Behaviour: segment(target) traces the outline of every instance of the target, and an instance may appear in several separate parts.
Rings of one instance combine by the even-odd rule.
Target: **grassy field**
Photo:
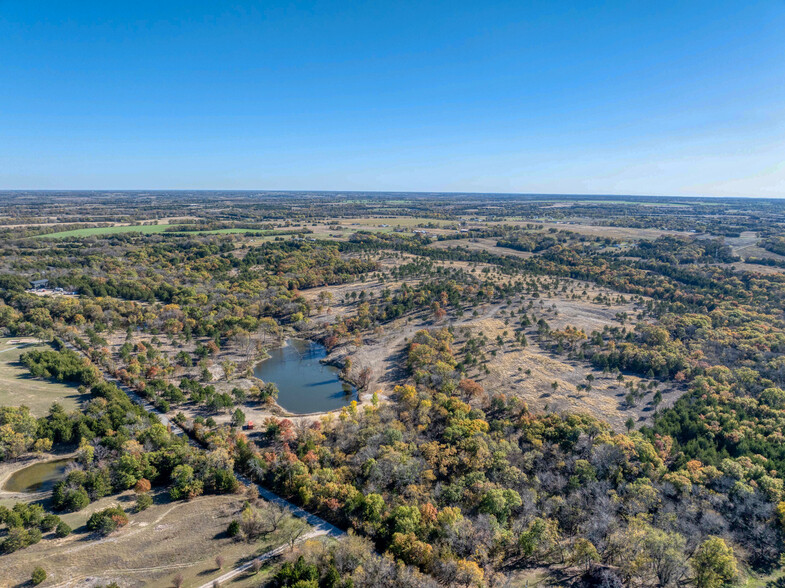
[[[120,495],[104,498],[78,513],[69,513],[62,518],[76,531],[66,539],[51,539],[48,535],[40,543],[3,557],[4,563],[0,586],[24,585],[34,567],[41,565],[49,574],[45,586],[58,585],[62,582],[91,586],[105,585],[113,581],[124,587],[147,586],[157,588],[170,588],[175,574],[182,574],[185,588],[203,585],[248,560],[280,545],[285,541],[282,533],[275,533],[253,543],[236,541],[225,534],[229,522],[238,517],[244,501],[242,496],[204,496],[191,501],[171,502],[165,493],[159,493],[153,506],[139,514],[132,511],[134,493],[129,491]],[[84,524],[91,513],[117,504],[129,514],[130,524],[100,540],[84,532]],[[250,571],[225,585],[239,588],[258,586],[269,573],[269,566],[254,576]],[[219,555],[224,559],[223,569],[219,570],[215,561]],[[294,524],[290,519],[283,526]]]
[[[78,392],[76,386],[52,381],[33,378],[28,371],[19,361],[21,354],[32,349],[41,349],[49,346],[39,345],[23,338],[0,339],[0,405],[28,406],[35,416],[44,416],[53,402],[59,402],[67,411],[78,408],[81,396]]]
[[[199,234],[218,234],[258,232],[267,233],[258,229],[236,228],[218,229],[214,230],[194,231],[180,230],[182,231],[167,231],[175,226],[186,230],[187,225],[158,224],[158,225],[133,225],[102,227],[95,227],[51,233],[37,236],[36,238],[67,238],[72,237],[77,238],[93,236],[135,232],[146,234],[158,234],[163,233],[176,235]],[[275,232],[270,234],[275,236]]]
[[[336,223],[351,228],[353,224],[367,227],[380,226],[384,224],[388,225],[392,228],[400,227],[401,228],[411,228],[421,224],[425,224],[432,223],[440,226],[452,224],[457,224],[455,220],[450,221],[441,219],[435,219],[423,217],[370,217],[366,218],[346,218],[336,219]]]
[[[102,227],[95,227],[64,231],[37,236],[37,238],[54,238],[83,237],[133,232],[138,232],[146,234],[161,233],[172,227],[174,225],[166,224],[160,224],[156,225],[142,225],[133,226],[129,225]]]
[[[282,232],[263,231],[258,229],[238,228],[229,228],[225,229],[208,230],[194,231],[183,231],[171,232],[171,234],[183,235],[194,234],[226,234],[249,233],[261,233],[267,236],[272,237],[283,235],[288,235],[288,233]]]
[[[686,207],[692,205],[692,203],[688,204],[680,203],[663,203],[639,201],[611,200],[575,200],[564,204],[572,205],[575,204],[591,204],[614,205],[620,204],[621,205],[633,205],[653,207]]]

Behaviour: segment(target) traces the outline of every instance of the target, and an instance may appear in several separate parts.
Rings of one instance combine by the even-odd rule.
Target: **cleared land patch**
[[[482,238],[480,239],[461,239],[437,241],[432,242],[429,246],[438,249],[465,248],[463,249],[485,251],[492,254],[524,258],[532,257],[535,253],[516,250],[497,246],[497,239],[491,238]]]
[[[146,234],[162,233],[169,229],[174,225],[164,224],[158,224],[156,225],[119,225],[103,227],[92,227],[45,234],[37,236],[37,238],[56,238],[79,237],[84,237],[100,235],[106,235],[122,233],[135,232]]]
[[[0,340],[0,405],[11,406],[27,405],[34,416],[45,416],[53,402],[58,402],[68,411],[73,410],[79,407],[82,396],[75,385],[40,379],[32,377],[27,369],[20,361],[20,356],[29,350],[52,348],[45,344],[39,344],[31,338],[6,338]]]
[[[104,538],[98,538],[85,534],[82,527],[91,513],[117,504],[128,511],[133,503],[133,491],[105,498],[79,512],[62,517],[76,531],[65,539],[51,539],[46,536],[40,543],[3,557],[2,586],[24,585],[29,578],[33,568],[40,565],[48,574],[47,586],[103,586],[114,581],[123,587],[149,586],[162,588],[172,586],[172,579],[178,573],[182,574],[185,588],[203,585],[250,558],[285,543],[284,530],[293,521],[287,521],[279,531],[253,543],[239,542],[225,535],[225,531],[231,520],[238,518],[244,501],[241,496],[204,496],[188,502],[169,502],[165,495],[157,498],[155,505],[140,513],[129,512],[129,524]],[[217,568],[215,560],[220,555],[224,560],[223,571]]]
[[[221,229],[188,231],[188,225],[157,224],[159,225],[129,225],[85,228],[46,234],[37,236],[36,238],[64,238],[73,237],[77,238],[135,232],[145,234],[158,234],[162,233],[174,235],[205,234],[255,233],[269,233],[269,237],[289,234],[285,232],[264,231],[259,229],[241,228],[229,228]],[[175,227],[183,230],[172,231]]]
[[[551,328],[561,330],[568,326],[583,330],[588,335],[607,327],[624,327],[623,318],[633,321],[641,309],[632,302],[620,300],[621,294],[583,282],[560,278],[560,284],[582,298],[574,299],[565,294],[551,295],[543,292],[539,298],[517,297],[510,303],[483,304],[465,311],[463,316],[436,322],[427,310],[404,317],[378,328],[360,342],[348,343],[329,356],[340,363],[350,357],[354,370],[371,369],[372,377],[368,392],[379,389],[383,396],[388,396],[394,387],[407,378],[403,365],[406,344],[418,330],[441,328],[452,325],[458,335],[466,329],[474,335],[481,333],[490,341],[486,350],[488,374],[483,369],[471,368],[468,376],[479,381],[489,393],[501,392],[523,398],[534,411],[546,410],[587,412],[598,418],[609,422],[616,430],[623,431],[627,418],[632,417],[637,423],[648,419],[655,413],[651,402],[654,390],[632,407],[625,401],[627,381],[637,386],[640,378],[628,374],[622,383],[613,375],[594,370],[589,362],[569,359],[537,345],[536,325],[525,329],[529,344],[525,349],[513,344],[512,336],[519,321],[511,312],[525,308],[530,315],[545,319]],[[341,302],[347,290],[361,287],[372,291],[382,284],[366,283],[320,289],[334,292],[335,296],[330,311],[312,318],[318,321],[329,321],[337,315],[352,314],[352,305]],[[660,407],[671,405],[682,392],[675,387],[659,385],[657,389],[664,395]],[[588,383],[586,376],[590,374],[593,378],[590,390],[578,389]],[[505,342],[500,348],[496,342],[500,335]],[[603,299],[609,302],[599,302],[594,299]],[[465,337],[458,336],[457,344]],[[499,279],[510,279],[500,274]],[[314,290],[304,292],[315,294]]]
[[[636,423],[649,419],[653,414],[653,408],[650,403],[652,395],[634,406],[627,405],[625,401],[626,389],[623,382],[618,382],[614,374],[604,374],[587,363],[568,359],[543,349],[536,342],[531,342],[523,349],[505,345],[487,363],[489,374],[470,372],[470,377],[479,381],[488,392],[513,395],[525,400],[531,409],[538,412],[545,410],[576,412],[586,412],[599,419],[607,422],[618,431],[624,430],[625,420],[631,417]],[[481,332],[491,341],[508,329],[500,319],[492,317],[472,324],[472,333]],[[663,399],[662,407],[671,404],[680,396],[671,386],[659,386]],[[569,320],[565,322],[587,326],[595,320],[587,317],[587,321]],[[592,375],[591,390],[579,389],[580,385],[587,385],[587,375]],[[636,384],[642,380],[636,376],[626,375],[625,380]],[[548,316],[549,323],[556,323]]]

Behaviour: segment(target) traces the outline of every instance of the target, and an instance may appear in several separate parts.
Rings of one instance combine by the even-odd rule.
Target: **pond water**
[[[60,459],[52,461],[34,464],[17,471],[10,476],[3,487],[4,490],[10,492],[40,492],[52,490],[54,484],[64,477],[66,466],[73,460],[69,459]]]
[[[326,348],[317,342],[295,339],[290,339],[285,346],[268,351],[271,356],[254,367],[254,375],[263,381],[275,383],[279,390],[278,404],[292,413],[301,414],[326,411],[338,409],[349,404],[357,396],[355,388],[340,380],[338,376],[340,369],[323,364],[319,361],[326,356]]]

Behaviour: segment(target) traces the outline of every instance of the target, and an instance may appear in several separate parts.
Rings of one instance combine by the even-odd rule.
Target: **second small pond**
[[[66,466],[73,460],[69,459],[61,459],[51,461],[33,464],[15,472],[11,475],[3,486],[3,490],[10,492],[23,492],[27,493],[49,491],[54,487],[55,483],[64,477]]]
[[[278,404],[292,413],[303,414],[339,409],[356,399],[356,388],[340,380],[338,368],[320,362],[327,354],[324,346],[313,341],[289,339],[284,347],[269,350],[270,357],[259,363],[254,369],[254,376],[264,381],[275,383],[279,390]]]

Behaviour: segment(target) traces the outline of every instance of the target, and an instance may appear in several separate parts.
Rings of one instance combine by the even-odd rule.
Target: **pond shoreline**
[[[287,417],[302,417],[317,416],[339,411],[353,401],[360,402],[360,387],[343,373],[344,362],[331,357],[323,343],[315,338],[290,336],[286,338],[279,346],[265,350],[265,357],[254,364],[252,370],[255,378],[266,383],[274,383],[279,389],[279,395],[273,404]],[[329,367],[341,371],[330,372],[330,377],[334,377],[336,382],[345,390],[349,386],[352,391],[346,395],[351,396],[351,400],[340,406],[328,409],[304,412],[298,412],[282,405],[280,401],[281,388],[287,386],[284,374],[263,377],[259,372],[263,370],[267,361],[279,361],[277,365],[273,366],[273,370],[292,360],[283,356],[284,351],[293,346],[294,341],[301,342],[309,347],[305,353],[295,347],[295,352],[300,356],[300,361],[315,361],[321,366]],[[323,357],[309,357],[308,354],[318,345],[318,353],[324,353]],[[324,402],[326,398],[314,398],[314,402]],[[273,355],[278,351],[282,356],[277,358]],[[314,384],[305,384],[306,387]]]
[[[16,498],[21,500],[28,501],[41,498],[50,494],[52,490],[47,490],[35,492],[10,491],[5,489],[5,487],[11,477],[18,472],[32,466],[47,463],[63,460],[73,459],[77,456],[77,451],[70,451],[65,453],[46,453],[38,455],[34,454],[27,454],[11,462],[5,462],[0,465],[0,499]]]

